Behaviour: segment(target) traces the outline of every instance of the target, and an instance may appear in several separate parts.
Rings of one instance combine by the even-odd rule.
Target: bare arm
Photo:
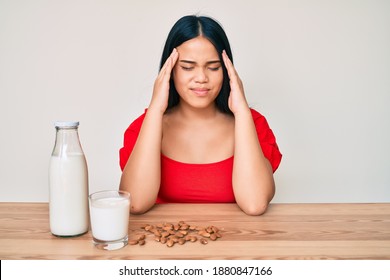
[[[269,161],[265,158],[258,140],[256,130],[250,110],[245,98],[242,83],[232,63],[224,52],[222,57],[227,68],[230,80],[231,91],[229,99],[229,106],[235,117],[235,135],[234,154],[233,177],[233,189],[236,201],[240,208],[246,213],[250,215],[260,215],[264,213],[275,192],[275,188],[272,169]]]
[[[131,198],[131,212],[138,214],[148,211],[155,203],[159,191],[161,176],[161,152],[162,130],[162,121],[163,115],[167,107],[169,91],[169,82],[172,68],[176,62],[178,55],[175,49],[162,68],[155,82],[152,99],[148,109],[135,145],[121,176],[120,189],[130,192]]]

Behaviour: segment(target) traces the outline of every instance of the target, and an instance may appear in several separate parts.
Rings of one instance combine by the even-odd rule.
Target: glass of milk
[[[93,193],[89,196],[90,208],[91,227],[94,244],[97,248],[107,250],[114,250],[119,249],[127,245],[128,241],[128,228],[130,205],[130,194],[124,191],[108,190]]]

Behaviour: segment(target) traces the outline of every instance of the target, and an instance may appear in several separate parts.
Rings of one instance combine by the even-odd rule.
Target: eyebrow
[[[214,60],[206,62],[206,65],[218,63],[222,63],[221,62],[220,60]],[[191,64],[198,64],[194,61],[188,60],[180,60],[180,62]]]

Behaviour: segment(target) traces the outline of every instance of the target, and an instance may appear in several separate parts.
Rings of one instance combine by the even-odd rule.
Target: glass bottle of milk
[[[77,236],[86,233],[89,227],[88,186],[88,170],[85,156],[80,143],[78,131],[79,122],[55,122],[56,134],[56,139],[49,166],[49,194],[50,231],[56,236],[65,237]]]

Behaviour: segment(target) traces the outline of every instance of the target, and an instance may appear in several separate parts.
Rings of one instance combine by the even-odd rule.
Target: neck
[[[215,104],[210,105],[206,108],[196,108],[188,106],[179,103],[175,109],[178,115],[179,113],[180,117],[180,118],[185,120],[192,121],[203,121],[213,119],[218,116],[219,112]]]

